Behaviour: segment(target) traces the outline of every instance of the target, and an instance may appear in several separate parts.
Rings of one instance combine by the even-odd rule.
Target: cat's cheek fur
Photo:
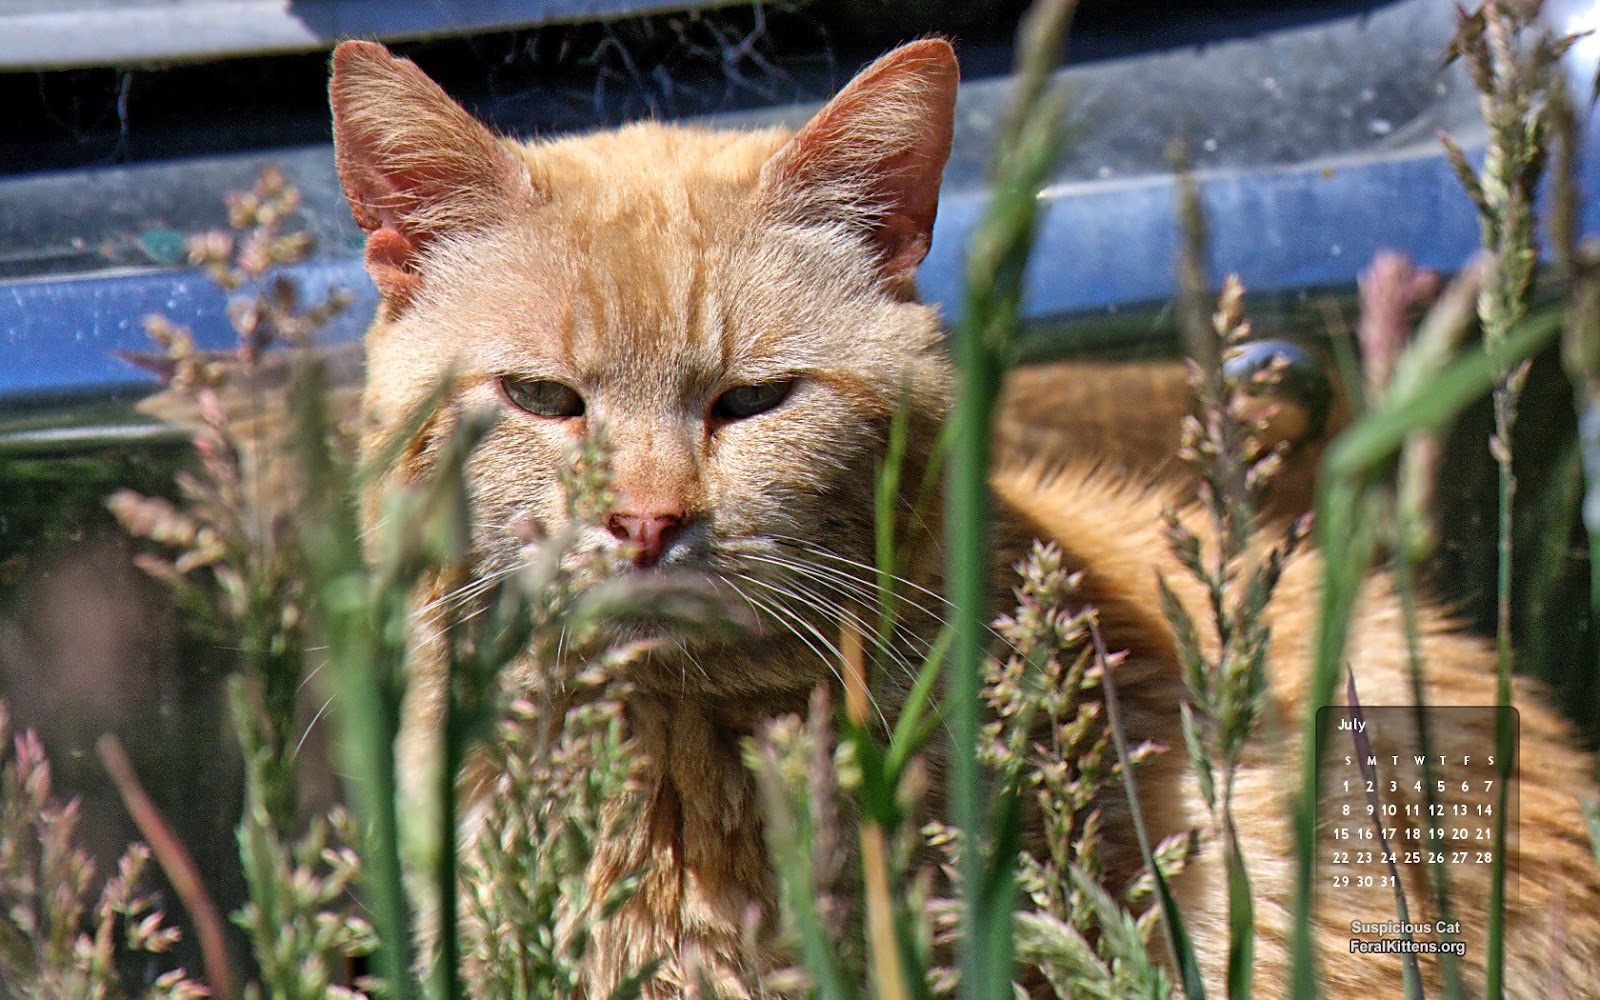
[[[855,500],[882,452],[859,433],[871,418],[838,402],[815,398],[822,393],[813,390],[808,396],[760,421],[727,428],[712,454],[718,473],[717,505],[724,531],[752,537],[767,537],[809,532],[821,507]],[[854,549],[853,539],[834,539],[835,543]]]
[[[565,491],[558,476],[567,459],[566,429],[556,426],[525,426],[530,421],[519,421],[514,414],[502,414],[491,432],[472,457],[467,470],[474,503],[474,537],[498,548],[518,549],[524,541],[553,535],[566,525]],[[503,474],[509,464],[523,471],[515,477]]]

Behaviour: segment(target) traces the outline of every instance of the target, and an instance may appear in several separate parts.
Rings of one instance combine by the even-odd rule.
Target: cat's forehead
[[[588,233],[566,261],[565,274],[554,292],[561,351],[578,371],[600,377],[670,367],[689,378],[718,379],[734,369],[806,361],[820,345],[797,333],[810,325],[804,322],[805,297],[794,293],[781,254],[763,246],[760,231],[739,231],[733,223],[723,232],[681,213],[617,219]]]
[[[819,317],[839,308],[831,298],[819,296],[814,266],[780,233],[731,218],[721,222],[679,201],[660,200],[577,222],[546,219],[443,247],[434,262],[436,276],[424,307],[401,322],[439,347],[458,349],[511,370],[523,360],[559,362],[574,376],[599,376],[609,371],[674,365],[700,372],[721,372],[731,367],[783,355],[828,353],[817,340]],[[826,280],[821,286],[832,294],[842,283]]]
[[[790,136],[788,129],[728,130],[640,122],[620,129],[527,144],[518,148],[534,179],[555,201],[569,203],[602,216],[637,203],[684,191],[753,190],[762,167]]]
[[[554,366],[549,373],[586,383],[627,382],[643,372],[679,386],[759,379],[791,371],[857,366],[906,345],[874,342],[878,324],[871,315],[884,307],[868,253],[854,243],[841,243],[834,229],[789,226],[769,209],[759,188],[761,167],[784,142],[784,132],[722,132],[645,124],[614,132],[529,146],[522,151],[547,197],[488,233],[448,246],[437,263],[452,279],[434,284],[442,290],[429,316],[456,329],[470,324],[475,360],[505,370]]]
[[[840,266],[838,248],[807,247],[804,235],[778,231],[757,190],[760,167],[784,138],[782,132],[732,133],[642,125],[616,132],[529,148],[526,153],[550,193],[550,200],[498,237],[515,244],[498,279],[528,291],[533,311],[528,330],[580,368],[593,370],[616,365],[677,363],[712,369],[760,358],[783,346],[808,312],[828,308],[816,290],[801,291],[810,271]],[[865,270],[856,282],[829,281],[829,289],[871,282]]]

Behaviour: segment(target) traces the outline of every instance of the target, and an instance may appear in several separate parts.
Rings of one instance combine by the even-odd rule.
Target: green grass
[[[993,199],[972,239],[968,255],[964,317],[953,336],[958,372],[946,498],[947,553],[954,634],[943,699],[951,752],[949,801],[952,824],[963,834],[962,872],[966,920],[962,942],[962,994],[972,1000],[1004,1000],[1010,995],[1013,957],[1010,920],[1016,892],[1004,835],[1018,822],[1009,791],[989,788],[979,753],[981,670],[988,653],[988,620],[990,615],[989,448],[993,412],[1019,323],[1023,279],[1038,221],[1038,194],[1062,152],[1063,96],[1048,84],[1075,3],[1045,1],[1033,7],[1019,37],[1018,81],[1015,101],[993,162]]]

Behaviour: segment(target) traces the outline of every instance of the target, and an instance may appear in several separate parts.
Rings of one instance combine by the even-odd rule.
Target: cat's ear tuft
[[[862,227],[879,257],[880,272],[892,288],[909,295],[913,273],[929,250],[943,170],[950,154],[959,71],[953,48],[943,39],[929,39],[904,45],[876,60],[798,131],[762,168],[761,186],[780,203],[807,215]]]
[[[420,284],[412,269],[423,248],[442,234],[474,231],[505,217],[511,202],[532,199],[535,194],[526,163],[412,63],[371,42],[347,41],[335,49],[330,90],[336,166],[355,220],[369,235],[367,265],[384,298],[408,298]]]

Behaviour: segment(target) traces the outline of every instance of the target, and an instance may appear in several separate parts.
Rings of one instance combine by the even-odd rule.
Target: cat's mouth
[[[633,567],[588,589],[585,598],[588,613],[593,614],[602,636],[616,643],[660,643],[674,645],[727,645],[758,636],[761,624],[739,599],[737,590],[719,575],[689,568],[659,565],[652,567]]]

